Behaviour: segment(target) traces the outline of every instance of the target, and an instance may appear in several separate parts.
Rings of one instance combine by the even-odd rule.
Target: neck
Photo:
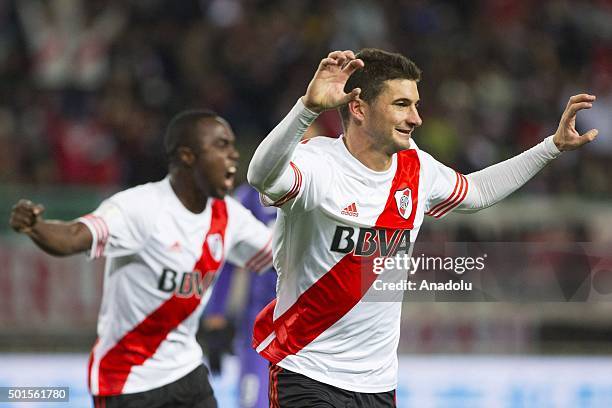
[[[208,198],[197,186],[193,177],[182,173],[181,169],[173,169],[170,173],[170,184],[175,194],[186,209],[193,213],[198,214],[202,212],[206,207]]]
[[[380,145],[375,142],[374,139],[365,134],[357,134],[347,131],[343,139],[348,151],[358,160],[364,165],[370,169],[376,171],[384,171],[390,169],[392,162],[392,154],[389,154],[382,149]]]

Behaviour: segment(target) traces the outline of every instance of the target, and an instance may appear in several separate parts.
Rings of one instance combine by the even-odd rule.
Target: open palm
[[[344,92],[344,87],[350,76],[358,69],[362,68],[364,64],[362,60],[355,58],[353,51],[334,51],[321,61],[315,74],[308,87],[306,94],[303,98],[304,105],[313,111],[318,112],[339,107],[358,97],[361,90],[357,88],[353,90],[348,94]]]

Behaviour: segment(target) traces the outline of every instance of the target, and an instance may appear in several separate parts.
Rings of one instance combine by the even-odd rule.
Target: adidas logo
[[[358,211],[356,204],[356,203],[353,202],[353,203],[344,208],[341,212],[342,215],[346,215],[350,216],[357,217],[359,216]]]

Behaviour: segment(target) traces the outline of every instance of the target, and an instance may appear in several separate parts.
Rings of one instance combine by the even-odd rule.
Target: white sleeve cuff
[[[551,158],[555,158],[562,154],[562,152],[558,149],[553,140],[553,135],[546,137],[543,144],[546,152]]]
[[[101,217],[91,214],[89,214],[77,219],[77,221],[85,225],[90,231],[92,235],[92,245],[88,254],[89,259],[96,259],[103,256],[104,250],[109,237],[109,231],[106,222]]]
[[[311,124],[319,115],[319,114],[311,110],[305,106],[301,97],[300,97],[295,105],[300,107],[301,108],[301,112],[300,112],[303,117],[308,120],[309,120]]]

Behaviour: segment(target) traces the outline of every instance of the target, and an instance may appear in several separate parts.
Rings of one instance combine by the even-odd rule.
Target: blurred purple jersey
[[[274,299],[277,275],[273,268],[261,274],[249,273],[250,281],[244,311],[237,323],[236,353],[240,362],[240,380],[239,384],[240,396],[240,408],[265,408],[269,407],[268,396],[268,361],[262,357],[252,348],[251,343],[254,322],[257,315],[268,303]],[[235,197],[261,221],[269,225],[276,220],[276,207],[265,207],[261,205],[258,192],[247,184],[243,184],[235,191]],[[210,300],[206,315],[224,315],[231,282],[236,268],[232,265],[226,264],[221,272]]]

